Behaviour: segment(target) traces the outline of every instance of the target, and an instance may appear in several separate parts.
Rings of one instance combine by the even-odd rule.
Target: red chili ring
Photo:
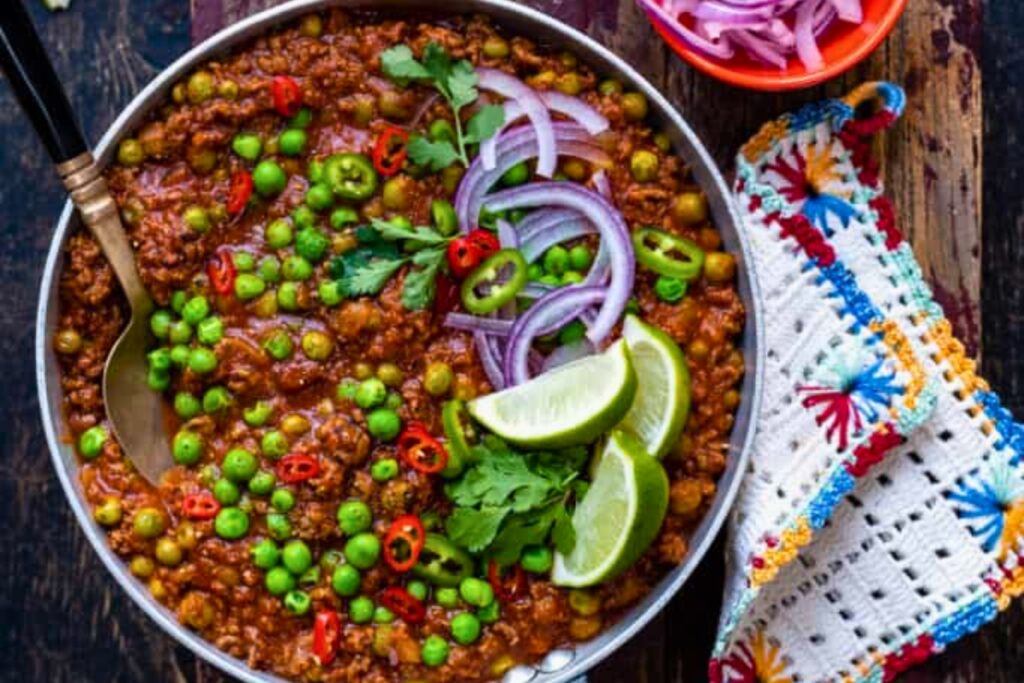
[[[409,424],[399,437],[398,445],[402,459],[414,469],[425,474],[435,474],[444,470],[448,462],[448,453],[442,444],[429,433],[421,423],[414,422]]]
[[[409,134],[403,129],[393,126],[388,126],[380,135],[377,140],[372,153],[372,158],[375,169],[382,175],[386,177],[392,176],[400,171],[405,161],[407,155],[406,144],[409,139]]]
[[[296,483],[308,480],[320,474],[320,467],[316,458],[306,454],[292,454],[281,458],[276,467],[278,478],[284,483]]]
[[[226,251],[216,251],[207,264],[207,273],[211,285],[215,291],[222,295],[227,296],[233,292],[237,273],[231,254]]]
[[[182,513],[188,518],[194,520],[208,520],[214,518],[219,511],[221,506],[209,492],[202,492],[190,494],[184,497],[181,506]]]
[[[289,76],[281,75],[274,77],[271,84],[271,90],[274,108],[280,115],[287,117],[294,117],[301,108],[302,100],[302,94],[297,82]]]
[[[386,534],[383,544],[383,555],[386,562],[391,569],[396,572],[407,572],[415,566],[423,549],[425,540],[425,528],[419,516],[408,514],[400,516],[393,521]],[[400,559],[396,553],[404,548],[405,556]]]
[[[250,173],[244,170],[239,170],[234,173],[231,178],[228,197],[226,204],[226,208],[229,214],[233,215],[237,215],[243,212],[253,192],[254,185],[252,177]]]
[[[423,622],[426,617],[426,609],[422,602],[410,594],[406,589],[397,586],[393,586],[384,590],[378,599],[380,604],[394,613],[406,623],[415,624]]]
[[[488,564],[488,579],[498,599],[504,602],[511,601],[526,594],[527,582],[525,572],[518,563],[513,566],[511,575],[505,579],[501,575],[501,569],[496,561],[490,560]]]
[[[321,666],[327,666],[336,658],[341,630],[340,618],[335,611],[323,610],[316,614],[314,622],[313,645],[313,652]]]

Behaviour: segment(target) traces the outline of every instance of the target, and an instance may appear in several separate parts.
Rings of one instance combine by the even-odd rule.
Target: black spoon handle
[[[87,152],[88,148],[68,100],[44,47],[21,0],[3,0],[4,7],[0,14],[0,63],[10,82],[13,91],[35,128],[55,164],[61,164]]]

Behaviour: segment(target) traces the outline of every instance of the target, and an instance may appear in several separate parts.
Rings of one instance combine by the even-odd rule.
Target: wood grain
[[[661,44],[631,0],[531,0],[531,4],[583,29],[630,61],[678,105],[725,169],[737,147],[767,118],[823,96],[840,94],[864,79],[883,78],[905,85],[911,98],[906,117],[879,144],[885,175],[917,254],[960,335],[975,349],[984,341],[987,371],[1013,407],[1024,407],[1024,356],[1015,341],[1024,337],[1021,303],[1021,237],[1024,232],[1024,201],[1019,193],[1024,123],[1019,99],[1020,23],[1024,10],[1017,2],[993,0],[986,9],[988,122],[986,133],[986,240],[981,241],[982,116],[980,46],[981,0],[911,0],[907,14],[886,44],[866,63],[826,87],[785,95],[756,94],[728,87],[694,72]],[[10,174],[0,186],[0,212],[3,216],[0,269],[8,277],[0,297],[4,333],[0,337],[0,371],[6,382],[0,416],[0,504],[3,514],[0,538],[5,548],[0,565],[0,680],[59,681],[221,681],[226,679],[173,643],[120,594],[75,526],[50,467],[38,419],[31,355],[33,314],[43,256],[62,201],[58,183],[5,87],[0,86],[0,157]],[[274,0],[74,0],[71,12],[49,16],[33,3],[33,11],[92,140],[146,81],[187,47],[192,12],[197,36],[269,4]],[[718,613],[721,576],[720,553],[716,551],[661,617],[595,673],[596,681],[701,681]],[[912,683],[1016,683],[1024,679],[1024,609],[1016,606],[993,627],[950,648],[947,653],[903,677]],[[987,297],[980,299],[983,264]]]

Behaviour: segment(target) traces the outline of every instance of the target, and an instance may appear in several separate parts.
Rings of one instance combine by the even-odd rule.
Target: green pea
[[[269,247],[276,249],[280,249],[288,246],[292,242],[293,236],[293,232],[291,224],[285,219],[279,218],[270,223],[265,229],[264,234],[264,238]]]
[[[246,482],[252,478],[256,472],[258,467],[258,462],[255,456],[250,452],[241,448],[232,448],[225,456],[222,465],[222,469],[224,476],[233,481],[238,482]]]
[[[172,454],[176,463],[183,465],[190,465],[196,463],[202,455],[203,449],[203,442],[200,435],[190,431],[182,430],[175,435],[172,445]]]
[[[266,518],[266,522],[267,530],[271,537],[277,540],[285,540],[291,536],[291,524],[286,514],[278,513],[269,513]]]
[[[597,613],[601,607],[601,598],[587,591],[581,590],[572,590],[569,594],[569,606],[578,614],[582,616],[591,616]]]
[[[282,564],[286,568],[294,575],[300,575],[312,566],[312,553],[306,543],[301,540],[293,540],[286,544],[282,552]]]
[[[181,546],[171,538],[164,537],[159,539],[156,544],[154,550],[154,555],[157,561],[164,566],[173,567],[179,565],[183,558],[183,554]]]
[[[289,446],[287,439],[283,433],[276,430],[266,432],[261,440],[261,452],[268,457],[274,459],[281,457],[286,454]]]
[[[250,161],[256,161],[260,156],[262,152],[262,141],[258,135],[249,133],[238,133],[233,139],[231,145],[232,151],[241,158]]]
[[[334,549],[329,549],[322,553],[320,558],[319,565],[325,572],[332,573],[336,568],[344,563],[344,556],[341,551]]]
[[[137,139],[129,138],[121,141],[119,145],[117,158],[119,163],[125,166],[138,166],[145,160],[145,152],[140,142]]]
[[[647,117],[649,109],[648,104],[645,96],[640,93],[632,92],[624,94],[621,101],[623,112],[627,119],[634,121],[639,121]]]
[[[166,348],[160,348],[148,353],[147,358],[150,369],[160,371],[168,371],[171,366],[170,351]]]
[[[463,579],[459,586],[459,592],[462,598],[469,604],[478,607],[484,607],[490,604],[494,599],[493,589],[488,582],[482,580],[474,577],[468,577]]]
[[[218,84],[217,88],[217,92],[219,96],[227,100],[236,100],[239,94],[239,87],[236,81],[230,80],[225,80]]]
[[[276,481],[276,477],[273,472],[266,470],[258,471],[249,481],[248,486],[249,491],[255,495],[259,496],[263,496],[271,493],[274,488]]]
[[[337,520],[340,528],[343,533],[349,536],[353,536],[369,529],[372,522],[372,514],[369,507],[363,501],[351,500],[341,504],[337,512]]]
[[[205,234],[212,227],[210,216],[207,210],[200,206],[195,205],[191,205],[185,208],[183,215],[183,220],[190,229],[199,234]]]
[[[189,102],[193,104],[200,104],[214,96],[214,79],[213,75],[206,71],[201,70],[192,74],[187,83],[186,88],[186,92]]]
[[[207,348],[202,347],[192,348],[189,354],[188,361],[188,367],[193,372],[200,375],[212,373],[218,367],[218,360],[215,352]]]
[[[456,134],[453,126],[447,119],[436,119],[430,123],[428,130],[428,135],[430,139],[436,142],[447,141],[454,143],[456,140]]]
[[[485,208],[481,210],[479,217],[479,225],[484,228],[495,230],[499,219],[507,219],[508,215],[507,211],[493,212]]]
[[[412,580],[405,586],[408,593],[421,602],[426,601],[429,592],[429,588],[426,583],[416,580]]]
[[[265,586],[267,590],[271,595],[278,596],[283,595],[293,590],[295,586],[295,579],[287,569],[278,566],[270,569],[265,576]]]
[[[441,606],[449,609],[457,607],[459,603],[459,593],[458,589],[450,587],[445,587],[443,588],[438,588],[435,592],[435,599]]]
[[[321,572],[320,567],[316,566],[312,566],[301,574],[298,579],[299,586],[306,587],[311,587],[316,585],[320,582]]]
[[[280,281],[281,277],[281,264],[279,259],[273,255],[269,255],[262,258],[259,262],[256,273],[261,280],[266,283],[276,283]]]
[[[523,569],[528,572],[538,574],[545,574],[551,570],[553,563],[553,555],[551,550],[544,546],[527,546],[523,551],[520,562]]]
[[[189,392],[178,392],[174,398],[174,408],[175,412],[181,419],[186,420],[190,419],[200,413],[202,408],[200,400],[193,394]]]
[[[499,36],[490,36],[485,41],[482,47],[484,56],[491,59],[503,59],[509,56],[510,50],[508,41]]]
[[[387,458],[374,462],[371,468],[371,475],[374,480],[379,482],[383,482],[391,480],[398,474],[399,468],[397,461],[392,458]]]
[[[304,355],[311,360],[319,362],[327,361],[334,347],[334,343],[330,336],[321,331],[315,330],[311,330],[304,334],[301,341],[301,345]]]
[[[149,388],[155,391],[164,391],[170,386],[170,374],[165,370],[158,370],[154,368],[150,368],[147,374],[147,384]]]
[[[331,214],[329,221],[332,228],[336,230],[342,230],[345,226],[359,222],[359,218],[358,214],[355,210],[348,207],[343,207],[335,209]]]
[[[307,144],[307,135],[305,131],[300,129],[290,129],[282,133],[279,138],[279,149],[280,153],[286,156],[295,157],[301,156],[304,152]]]
[[[651,182],[657,179],[659,168],[659,161],[657,155],[647,150],[636,150],[632,155],[630,161],[630,170],[634,179],[639,182]]]
[[[346,597],[351,597],[357,595],[360,589],[361,583],[361,576],[358,570],[352,566],[347,564],[340,564],[334,570],[332,576],[332,588],[339,596]]]
[[[221,505],[232,505],[237,504],[241,497],[241,493],[238,486],[230,480],[221,478],[214,483],[213,490],[214,497]]]
[[[411,204],[413,196],[413,182],[408,176],[395,176],[387,180],[384,184],[382,190],[382,202],[384,207],[392,211],[404,211],[408,209]]]
[[[288,512],[294,508],[296,503],[294,495],[290,490],[283,488],[275,489],[271,497],[271,506],[276,510],[280,512]]]
[[[374,375],[374,369],[369,363],[363,362],[357,362],[353,368],[353,374],[357,380],[363,380],[368,379]]]
[[[150,318],[150,330],[157,339],[164,339],[168,338],[173,319],[171,312],[164,309],[160,309],[153,313]]]
[[[211,316],[200,322],[197,327],[196,331],[196,335],[199,342],[208,346],[212,346],[218,343],[224,337],[224,324],[222,319],[217,316]],[[215,361],[214,367],[217,366]],[[216,358],[214,355],[214,362]]]
[[[623,87],[621,83],[613,79],[609,79],[601,82],[598,87],[600,94],[608,96],[613,95],[621,94],[623,90]]]
[[[300,229],[314,226],[317,219],[315,212],[309,207],[305,205],[301,205],[294,210],[291,215],[292,220],[296,227]]]
[[[527,269],[527,278],[531,281],[539,281],[544,275],[543,267],[538,263],[530,263]]]
[[[593,262],[593,256],[591,250],[585,244],[578,244],[570,249],[569,254],[569,265],[571,269],[583,272],[587,271],[591,266]]]
[[[431,207],[431,214],[433,223],[438,232],[445,236],[450,236],[455,234],[458,229],[458,219],[454,207],[451,202],[443,199],[437,199],[432,202]]]
[[[401,429],[401,421],[398,415],[394,410],[387,408],[379,408],[372,411],[367,417],[367,427],[371,436],[381,441],[390,441],[397,437]],[[387,480],[397,475],[397,463],[394,463],[394,471],[391,475],[386,477]]]
[[[330,280],[320,281],[318,288],[318,295],[321,302],[326,306],[331,307],[339,305],[343,298],[341,285],[336,281]]]
[[[219,468],[213,464],[207,464],[199,471],[199,482],[207,488],[212,488],[219,476]]]
[[[559,245],[555,245],[549,249],[544,255],[542,263],[545,271],[548,275],[560,276],[568,269],[569,263],[569,253],[565,248]]]
[[[236,269],[240,273],[249,273],[255,270],[256,264],[255,257],[251,252],[243,250],[234,252],[232,258],[232,262]]]
[[[179,344],[172,347],[169,354],[171,363],[175,368],[182,368],[187,366],[189,356],[191,352],[189,347],[183,344]]]
[[[382,624],[389,624],[395,621],[396,617],[393,611],[383,606],[377,606],[374,611],[373,620],[375,623]]]
[[[349,606],[349,617],[352,622],[358,624],[364,624],[369,622],[373,619],[375,608],[373,601],[369,597],[361,596],[350,601]]]
[[[451,620],[451,629],[452,637],[458,644],[467,645],[474,643],[479,638],[481,630],[481,623],[477,616],[471,613],[465,612],[457,615]]]
[[[263,294],[266,286],[264,281],[257,276],[250,273],[242,273],[237,276],[234,286],[234,290],[237,298],[243,301],[248,301],[256,298]]]
[[[424,665],[431,667],[438,667],[443,665],[447,662],[450,652],[448,643],[442,638],[436,635],[431,635],[426,638],[421,649],[421,658]]]
[[[252,174],[253,185],[257,193],[263,197],[272,197],[278,195],[284,190],[287,183],[287,176],[285,172],[278,163],[272,160],[265,160],[257,164]]]
[[[312,185],[308,190],[305,197],[306,204],[315,211],[322,212],[331,209],[334,203],[334,197],[332,189],[326,184],[321,183]]]
[[[145,539],[150,539],[155,538],[163,533],[166,529],[167,525],[167,521],[166,517],[162,511],[153,507],[143,507],[136,511],[132,521],[134,534],[140,538]]]
[[[307,259],[300,255],[293,255],[287,257],[284,261],[282,267],[282,274],[285,279],[291,281],[303,281],[309,279],[313,273],[313,266]]]
[[[528,181],[530,173],[528,165],[524,162],[520,162],[504,173],[500,179],[502,184],[510,187],[520,185]]]
[[[385,401],[387,394],[387,389],[384,383],[380,380],[376,378],[371,378],[362,382],[356,394],[356,402],[359,407],[364,409],[368,409],[381,404]]]
[[[625,309],[627,313],[632,313],[636,315],[641,315],[641,310],[638,299],[635,297],[631,297],[628,301]]]
[[[580,272],[572,270],[568,270],[563,274],[559,280],[560,285],[565,286],[569,285],[580,284],[585,281],[585,276]]]
[[[677,303],[685,297],[688,289],[688,285],[685,281],[665,276],[659,276],[655,282],[654,288],[654,292],[657,298],[667,303]]]
[[[558,336],[558,340],[561,345],[571,344],[582,340],[586,334],[586,327],[581,321],[573,321],[560,330]]]
[[[148,557],[141,555],[134,556],[129,564],[129,569],[134,576],[145,579],[150,577],[156,570],[153,560]]]
[[[497,622],[500,618],[500,603],[495,601],[485,607],[477,609],[476,614],[480,621],[485,624],[492,624]]]
[[[94,511],[94,520],[103,526],[110,527],[117,525],[122,520],[123,511],[120,499],[109,495]]]
[[[398,409],[402,405],[403,401],[401,395],[397,393],[393,392],[389,393],[385,402],[385,407],[390,409],[394,411]]]
[[[280,285],[277,294],[277,303],[281,309],[288,311],[296,311],[299,307],[299,301],[300,287],[298,283],[294,282],[285,282]]]
[[[272,406],[269,402],[263,401],[259,401],[243,410],[243,419],[248,426],[257,427],[264,425],[270,417],[273,410]]]
[[[447,363],[441,362],[431,362],[425,370],[423,380],[423,385],[428,394],[435,396],[442,396],[448,393],[454,380],[454,374],[451,368]]]
[[[269,539],[264,539],[250,547],[250,555],[255,566],[261,569],[268,570],[272,569],[278,564],[280,557],[280,551],[275,543]]]
[[[288,125],[289,129],[304,129],[308,127],[312,121],[313,113],[311,109],[303,107],[289,120]],[[303,18],[301,29],[303,35],[314,37],[318,35],[322,29],[322,21],[317,15],[310,15]],[[316,29],[318,22],[320,27]]]
[[[675,218],[686,225],[698,225],[708,220],[709,209],[706,197],[701,192],[684,192],[676,197],[672,207],[672,213]]]
[[[381,548],[380,540],[371,533],[365,532],[356,535],[349,539],[345,545],[344,552],[347,562],[357,568],[364,570],[373,567],[379,559]]]
[[[214,522],[214,529],[217,535],[228,540],[235,540],[243,537],[248,533],[250,522],[248,514],[237,507],[224,507],[218,513]]]
[[[190,324],[183,320],[174,321],[170,326],[168,336],[169,341],[173,344],[187,344],[192,338],[193,330]]]
[[[277,329],[272,332],[264,341],[262,346],[270,356],[276,360],[284,360],[290,357],[293,352],[293,343],[290,336],[282,329]]]
[[[226,388],[219,386],[215,386],[208,389],[204,394],[202,402],[204,413],[211,414],[226,410],[231,405],[233,400],[231,395]]]

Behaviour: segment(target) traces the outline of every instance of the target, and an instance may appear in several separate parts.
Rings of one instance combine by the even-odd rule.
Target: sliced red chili
[[[340,619],[336,612],[329,610],[321,610],[316,614],[314,622],[313,645],[313,651],[319,663],[323,666],[329,665],[335,658],[337,654],[341,628]]]
[[[277,465],[277,474],[279,479],[286,483],[296,483],[310,479],[318,475],[320,471],[320,465],[315,457],[305,454],[292,454],[281,458]]]
[[[252,177],[250,173],[241,169],[232,175],[226,207],[227,211],[232,215],[237,215],[243,212],[253,192],[254,185]]]
[[[527,590],[527,582],[525,572],[518,563],[513,566],[509,576],[503,577],[501,568],[496,561],[492,560],[488,564],[488,579],[496,595],[501,601],[506,602],[525,595]]]
[[[409,139],[409,134],[401,129],[393,126],[389,126],[379,135],[372,153],[372,158],[375,169],[382,175],[389,177],[400,171],[405,161],[407,155],[406,144]]]
[[[470,274],[483,260],[481,249],[467,236],[454,239],[449,243],[447,251],[447,258],[452,275],[461,280]]]
[[[214,253],[207,265],[207,272],[211,285],[219,294],[227,296],[233,292],[237,272],[231,254],[225,251],[219,251]]]
[[[482,261],[501,250],[501,245],[499,240],[495,234],[487,230],[481,229],[476,229],[471,231],[467,234],[466,238],[479,249],[481,255],[480,260]]]
[[[409,424],[399,437],[398,444],[402,458],[412,467],[418,471],[427,474],[435,474],[445,469],[448,461],[448,454],[443,445],[428,432],[425,426],[418,422],[414,422]]]
[[[212,494],[206,491],[187,495],[182,501],[181,507],[183,515],[193,520],[208,520],[214,518],[217,514],[221,507]]]
[[[383,553],[385,561],[394,572],[406,572],[412,569],[419,559],[425,540],[425,530],[422,522],[417,515],[402,515],[394,520],[385,536],[383,547]]]
[[[274,109],[281,115],[287,117],[294,117],[299,111],[302,104],[302,95],[298,83],[289,76],[280,75],[273,78],[271,87]]]
[[[422,602],[413,596],[405,589],[397,586],[393,586],[384,590],[378,599],[380,604],[391,611],[408,624],[415,624],[423,622],[426,616],[426,609]]]

